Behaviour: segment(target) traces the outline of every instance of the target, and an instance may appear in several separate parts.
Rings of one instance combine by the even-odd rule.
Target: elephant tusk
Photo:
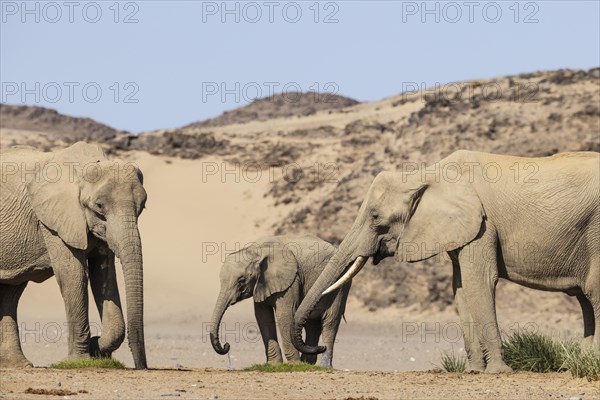
[[[342,286],[351,279],[358,274],[358,273],[363,267],[368,259],[369,257],[359,256],[345,274],[340,278],[332,285],[321,294],[325,295],[337,289]]]

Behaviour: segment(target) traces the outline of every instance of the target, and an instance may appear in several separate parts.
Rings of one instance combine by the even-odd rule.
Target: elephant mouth
[[[90,229],[93,235],[100,239],[104,241],[106,241],[106,228],[104,225],[100,224],[94,224]]]
[[[373,265],[378,265],[381,260],[382,262],[383,257],[379,256],[379,254],[377,253],[372,257],[372,261]]]
[[[245,290],[239,292],[236,296],[233,297],[229,304],[231,306],[235,304],[252,296],[252,290],[250,289],[243,289]]]
[[[373,265],[378,265],[380,261],[386,258],[394,255],[394,252],[389,252],[389,243],[394,241],[396,239],[392,238],[381,237],[378,242],[377,247],[372,257],[372,261]]]

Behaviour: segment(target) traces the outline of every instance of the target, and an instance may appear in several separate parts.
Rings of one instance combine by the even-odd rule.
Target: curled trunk
[[[214,350],[219,354],[223,355],[228,353],[230,348],[229,342],[221,345],[219,338],[219,327],[224,314],[229,304],[229,300],[227,296],[223,293],[221,293],[218,298],[214,311],[213,316],[210,334],[210,339]]]
[[[297,350],[304,354],[317,354],[325,351],[327,347],[321,346],[310,346],[303,342],[302,331],[308,319],[309,315],[321,298],[323,292],[333,284],[343,274],[346,269],[357,257],[354,244],[353,235],[350,235],[341,243],[339,248],[331,258],[321,274],[302,301],[295,314],[294,325],[292,331],[292,341]]]

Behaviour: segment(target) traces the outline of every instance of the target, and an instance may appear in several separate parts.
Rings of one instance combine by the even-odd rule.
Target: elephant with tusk
[[[228,343],[222,345],[219,339],[219,328],[223,315],[228,307],[242,300],[253,297],[256,320],[264,343],[268,363],[281,363],[283,359],[277,337],[276,318],[280,330],[283,350],[287,361],[303,361],[315,364],[317,355],[303,354],[301,358],[289,339],[295,309],[321,273],[324,266],[335,251],[332,245],[316,237],[308,236],[277,236],[261,238],[254,243],[236,252],[227,255],[220,273],[221,289],[214,309],[210,337],[213,348],[218,354],[227,354],[230,348]],[[327,345],[327,351],[321,359],[322,366],[332,367],[333,346],[341,320],[343,316],[351,282],[347,281],[337,289],[322,298],[308,317],[305,328],[307,344],[317,345],[320,335]]]
[[[141,171],[131,163],[108,159],[98,146],[79,142],[65,149],[54,152],[43,152],[30,148],[14,148],[0,155],[1,172],[0,195],[0,333],[0,367],[27,367],[32,365],[23,354],[17,328],[17,307],[19,299],[29,281],[41,282],[55,275],[64,301],[69,330],[68,341],[68,358],[83,358],[91,356],[109,356],[123,343],[125,336],[125,323],[116,279],[115,256],[119,258],[123,267],[127,309],[127,336],[136,369],[147,369],[144,339],[143,308],[143,270],[141,241],[137,222],[147,199]],[[91,339],[88,312],[88,279],[102,322],[102,335]]]
[[[593,152],[564,153],[542,158],[524,158],[469,151],[457,151],[441,161],[428,167],[411,164],[399,172],[382,172],[374,180],[366,195],[353,225],[296,312],[292,338],[295,347],[306,355],[325,351],[325,347],[302,342],[301,332],[309,316],[321,297],[353,278],[372,256],[374,265],[382,259],[394,255],[398,261],[414,262],[433,257],[440,261],[446,253],[453,267],[453,287],[457,309],[461,320],[470,369],[494,373],[511,371],[504,361],[495,308],[495,286],[500,277],[531,288],[549,291],[560,291],[577,297],[583,311],[584,335],[600,352],[600,154]]]

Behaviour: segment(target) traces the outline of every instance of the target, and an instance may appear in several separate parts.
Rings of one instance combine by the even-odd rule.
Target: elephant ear
[[[40,167],[35,176],[27,183],[27,190],[30,203],[38,219],[51,230],[56,232],[61,239],[69,246],[79,249],[87,249],[87,225],[83,208],[79,200],[82,171],[88,163],[96,163],[106,158],[99,146],[90,145],[83,142],[79,142],[69,147],[55,153],[44,165]]]
[[[398,246],[395,257],[400,261],[414,262],[426,259],[445,251],[450,251],[464,246],[475,239],[480,232],[485,214],[480,200],[476,192],[466,180],[461,179],[455,182],[447,182],[443,180],[429,183],[423,185],[413,193],[411,200],[411,214],[398,241]]]
[[[254,290],[254,302],[263,302],[271,295],[285,291],[291,286],[296,278],[298,271],[297,260],[291,251],[284,250],[278,251],[263,255],[259,261],[259,272]]]

